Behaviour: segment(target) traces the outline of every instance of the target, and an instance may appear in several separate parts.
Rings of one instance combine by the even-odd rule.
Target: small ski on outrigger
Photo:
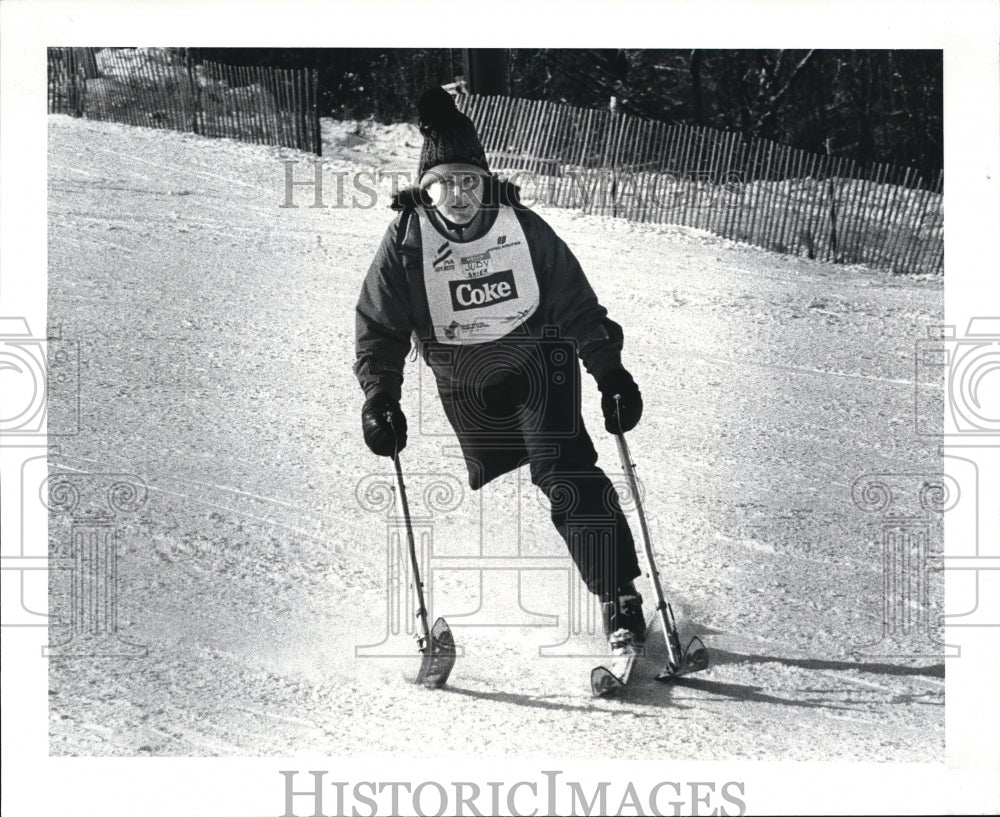
[[[456,661],[457,650],[451,630],[443,617],[436,618],[433,627],[429,627],[428,613],[426,608],[420,571],[398,449],[393,454],[396,488],[405,524],[412,574],[413,585],[416,592],[418,629],[417,636],[418,649],[422,656],[421,663],[416,675],[410,678],[414,683],[433,688],[439,688],[445,685]],[[392,427],[392,412],[387,412],[387,420]]]
[[[609,635],[609,644],[612,653],[606,663],[593,668],[591,672],[591,685],[593,694],[600,697],[611,693],[628,685],[634,668],[639,660],[646,654],[646,646],[639,644],[634,644],[630,631],[622,629]],[[651,634],[656,618],[655,613],[646,623],[647,637]]]
[[[619,431],[615,436],[621,461],[638,514],[646,566],[656,599],[656,615],[647,628],[647,633],[651,633],[658,616],[666,644],[667,660],[665,668],[656,676],[656,680],[666,682],[675,677],[704,670],[709,666],[708,651],[699,637],[693,637],[685,649],[681,649],[681,641],[671,606],[665,598],[653,554],[648,527],[643,509],[633,462],[623,433]],[[605,696],[623,688],[629,683],[636,663],[647,651],[646,647],[634,644],[628,630],[621,630],[611,634],[609,639],[612,655],[607,664],[594,667],[591,673],[591,686],[594,696]],[[621,397],[615,395],[616,406]]]

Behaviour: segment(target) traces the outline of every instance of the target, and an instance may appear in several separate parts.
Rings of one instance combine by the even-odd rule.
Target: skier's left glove
[[[375,455],[391,457],[405,447],[407,427],[406,419],[398,401],[383,393],[378,393],[367,399],[362,409],[362,426],[365,442]]]
[[[643,405],[641,394],[630,373],[623,368],[610,371],[604,375],[597,384],[602,396],[601,405],[605,420],[605,427],[608,432],[614,434],[630,431],[637,425],[642,415]],[[614,400],[615,395],[619,395],[619,401]]]

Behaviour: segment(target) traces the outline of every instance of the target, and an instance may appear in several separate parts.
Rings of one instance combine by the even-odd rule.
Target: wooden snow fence
[[[207,61],[196,64],[182,50],[154,48],[50,48],[48,52],[48,112],[150,127],[176,130],[255,143],[289,147],[321,155],[321,134],[318,113],[318,75],[316,70],[224,65]]]
[[[764,139],[747,139],[734,132],[648,120],[608,110],[583,109],[564,104],[496,96],[458,96],[458,105],[475,123],[493,168],[520,185],[525,204],[540,203],[641,222],[680,225],[703,229],[738,242],[837,263],[863,263],[901,273],[940,273],[943,268],[943,171],[925,179],[916,170],[878,163],[863,166],[849,159],[811,153]]]

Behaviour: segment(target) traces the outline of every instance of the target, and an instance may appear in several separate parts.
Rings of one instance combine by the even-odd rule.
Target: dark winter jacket
[[[482,366],[462,366],[462,360],[489,352],[487,347],[504,341],[457,347],[439,342],[434,336],[423,280],[421,233],[414,213],[419,201],[417,190],[400,192],[392,206],[401,212],[389,226],[364,281],[356,310],[356,361],[354,369],[366,397],[382,391],[400,400],[404,363],[414,341],[434,374],[441,392],[446,394],[467,371],[482,370]],[[608,318],[573,253],[542,218],[519,202],[516,187],[493,179],[488,188],[487,199],[513,206],[527,242],[539,287],[539,307],[510,340],[519,335],[534,338],[558,336],[575,344],[577,354],[590,374],[599,380],[605,373],[621,367],[622,327]],[[495,220],[495,206],[487,212]]]

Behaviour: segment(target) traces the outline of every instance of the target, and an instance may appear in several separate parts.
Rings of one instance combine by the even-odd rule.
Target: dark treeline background
[[[942,167],[943,101],[942,51],[933,50],[673,50],[589,49],[508,49],[502,83],[513,96],[607,109],[613,96],[617,110],[657,120],[737,131],[748,137],[763,137],[812,152],[849,157],[860,163],[883,162],[916,167],[928,178]],[[193,56],[228,63],[317,68],[320,75],[320,115],[341,118],[375,118],[383,122],[415,119],[415,99],[426,86],[453,82],[463,74],[463,49],[191,49]]]

